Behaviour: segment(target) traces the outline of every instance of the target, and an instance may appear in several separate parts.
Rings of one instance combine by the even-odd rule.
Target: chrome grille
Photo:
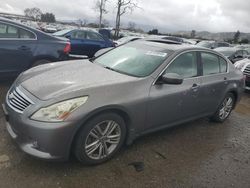
[[[30,106],[30,105],[34,103],[17,87],[13,89],[9,92],[7,99],[8,105],[14,110],[19,113],[23,113],[26,108]]]
[[[244,72],[243,70],[244,75],[250,76],[250,65],[248,65],[244,70]]]

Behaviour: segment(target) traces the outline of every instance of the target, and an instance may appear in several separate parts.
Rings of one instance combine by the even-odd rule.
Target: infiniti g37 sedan
[[[110,159],[120,149],[123,144],[131,144],[134,139],[141,135],[203,117],[210,117],[213,121],[222,122],[226,120],[239,100],[244,89],[244,81],[242,72],[238,70],[221,54],[208,49],[178,44],[169,44],[156,40],[152,41],[140,40],[123,45],[102,54],[92,59],[53,64],[42,65],[28,70],[22,73],[13,84],[7,94],[3,108],[6,115],[7,129],[12,138],[16,141],[23,151],[36,157],[49,160],[66,160],[72,152],[79,161],[85,164],[98,164]]]

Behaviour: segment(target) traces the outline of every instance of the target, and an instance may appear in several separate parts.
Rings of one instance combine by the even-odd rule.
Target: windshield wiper
[[[118,72],[118,71],[110,67],[106,66],[104,66],[104,68],[117,72]]]

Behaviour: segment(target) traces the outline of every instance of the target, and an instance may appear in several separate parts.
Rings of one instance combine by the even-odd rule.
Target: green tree
[[[242,44],[248,44],[249,42],[250,41],[246,38],[244,39],[243,39],[239,42]]]
[[[240,31],[239,30],[235,33],[234,38],[234,43],[238,43],[240,36]]]
[[[195,38],[196,34],[196,32],[197,31],[193,30],[191,32],[191,36],[190,34],[191,38]]]
[[[158,35],[159,33],[158,34],[158,29],[153,29],[149,31],[148,34],[153,35]]]
[[[43,22],[54,23],[56,21],[55,16],[53,13],[44,13],[46,14],[42,14],[41,17],[41,21]]]

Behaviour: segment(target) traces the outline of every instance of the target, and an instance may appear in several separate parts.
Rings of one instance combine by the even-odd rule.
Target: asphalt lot
[[[10,138],[6,131],[2,108],[0,111],[0,188],[33,187],[51,187],[55,188],[64,187],[127,187],[228,187],[246,188],[250,186],[250,98],[250,93],[245,93],[240,103],[227,121],[223,124],[210,123],[207,119],[202,119],[195,121],[170,129],[151,134],[138,139],[132,146],[124,147],[120,153],[112,160],[102,165],[89,167],[80,165],[73,157],[69,162],[62,163],[47,162],[32,158],[19,150]],[[0,103],[2,103],[9,85],[0,84]],[[137,172],[134,167],[128,164],[134,162],[143,162],[144,168],[142,172]]]

